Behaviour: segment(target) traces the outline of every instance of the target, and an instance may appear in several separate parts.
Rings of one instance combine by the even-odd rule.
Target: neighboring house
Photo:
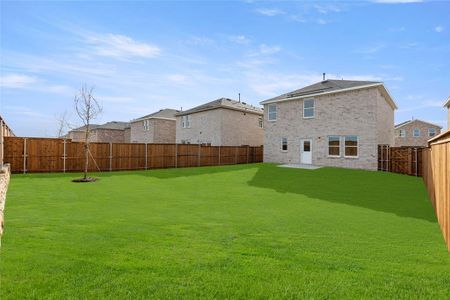
[[[173,109],[163,109],[159,111],[130,121],[131,125],[130,140],[133,143],[175,143],[176,135],[176,121],[175,114],[180,111]]]
[[[115,143],[119,143],[130,142],[126,138],[126,130],[130,126],[128,122],[111,121],[101,125],[93,124],[90,125],[90,129],[89,142],[103,142],[107,143],[111,142]],[[85,130],[85,126],[80,127],[69,131],[65,137],[71,139],[75,142],[80,141],[84,141]]]
[[[436,135],[440,134],[442,128],[441,126],[417,119],[406,121],[399,124],[395,125],[395,139],[394,146],[399,147],[406,146],[410,146],[423,147],[427,146],[427,141]]]
[[[261,102],[264,106],[265,119],[264,132],[264,162],[270,162],[288,164],[312,164],[320,166],[330,166],[376,170],[378,145],[383,144],[394,145],[394,110],[398,108],[382,83],[369,81],[329,80],[324,81]]]
[[[14,137],[15,135],[12,130],[6,123],[2,117],[0,115],[0,134],[1,138],[6,137]]]
[[[450,130],[450,95],[444,105],[444,107],[446,107],[448,111],[447,127],[447,130]]]
[[[216,146],[237,146],[242,145],[259,146],[263,144],[263,110],[243,102],[233,100],[226,98],[221,98],[176,114],[176,139],[177,143],[198,143]]]

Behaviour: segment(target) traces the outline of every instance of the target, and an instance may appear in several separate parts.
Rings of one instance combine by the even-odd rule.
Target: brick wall
[[[437,126],[423,122],[419,120],[415,120],[399,128],[395,129],[395,141],[394,145],[397,147],[406,146],[414,146],[423,147],[427,146],[427,141],[432,138],[428,134],[428,128],[435,128],[436,135],[440,134],[441,130],[439,126]],[[420,129],[420,137],[413,137],[413,132],[414,128]],[[405,130],[405,137],[399,137],[401,128]]]
[[[176,121],[172,120],[152,118],[153,119],[149,119],[149,128],[145,130],[143,126],[143,121],[137,121],[131,123],[131,132],[130,141],[133,143],[175,143],[176,135]]]
[[[386,102],[377,88],[369,88],[343,93],[339,93],[315,97],[315,117],[310,119],[303,119],[303,99],[281,102],[277,103],[277,120],[273,122],[267,120],[267,105],[265,105],[265,124],[264,161],[279,163],[300,163],[300,139],[312,139],[312,164],[322,166],[331,166],[377,170],[377,146],[379,142],[385,142],[391,144],[393,140],[392,131],[394,119],[393,110]],[[355,135],[359,137],[358,158],[344,158],[343,140],[341,142],[341,157],[328,157],[328,139],[329,135],[343,136],[348,135]],[[288,141],[288,151],[282,152],[281,147],[281,137],[286,137]]]

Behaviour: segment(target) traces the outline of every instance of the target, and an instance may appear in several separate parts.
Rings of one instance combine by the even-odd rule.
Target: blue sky
[[[326,72],[328,78],[372,80],[383,81],[397,103],[396,123],[415,117],[446,126],[446,112],[442,106],[450,93],[450,2],[419,2],[412,0],[382,0],[359,2],[153,2],[84,2],[1,2],[1,102],[0,106],[1,114],[17,134],[23,136],[55,136],[58,116],[67,109],[74,124],[78,122],[73,112],[73,96],[83,83],[95,86],[95,95],[103,103],[104,111],[96,123],[112,120],[129,120],[162,108],[188,108],[221,97],[237,98],[240,92],[242,100],[255,105],[268,98],[321,80],[322,72]]]

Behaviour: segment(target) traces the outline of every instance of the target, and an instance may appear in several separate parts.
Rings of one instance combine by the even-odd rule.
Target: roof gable
[[[181,111],[173,109],[162,109],[158,111],[132,120],[131,122],[135,122],[140,121],[147,119],[155,118],[166,119],[171,119],[175,120],[175,114],[176,114]]]
[[[221,108],[234,110],[241,111],[258,114],[263,114],[263,109],[247,104],[247,103],[234,100],[227,98],[220,98],[215,100],[198,106],[188,110],[177,113],[176,116],[180,116],[200,112],[215,109]]]
[[[444,107],[448,107],[446,108],[450,109],[450,95],[447,100],[444,104]]]
[[[407,125],[417,122],[429,125],[436,127],[438,127],[442,129],[442,126],[432,123],[418,119],[415,119],[411,120],[405,121],[394,126],[395,129],[398,129]]]
[[[397,109],[397,106],[382,82],[368,81],[340,80],[326,80],[305,87],[300,89],[295,90],[288,93],[283,94],[279,96],[262,101],[260,104],[266,104],[299,99],[330,94],[351,91],[361,89],[376,87],[380,88],[383,95],[386,100],[393,109]]]

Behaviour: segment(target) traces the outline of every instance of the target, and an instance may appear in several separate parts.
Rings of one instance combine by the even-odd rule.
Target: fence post
[[[218,159],[219,164],[218,162],[219,167],[221,164],[221,147],[219,144],[218,148],[219,146],[218,151],[218,157],[219,155]]]
[[[147,150],[148,152],[147,147],[147,143],[145,143],[145,170],[149,169],[148,168],[148,155]]]
[[[110,142],[109,153],[109,171],[112,171],[112,142]]]
[[[199,142],[198,147],[198,166],[202,165],[201,164],[200,162],[201,156],[201,145]]]
[[[27,138],[24,138],[24,149],[23,153],[24,151],[23,158],[23,171],[24,175],[26,173],[27,157]]]
[[[178,168],[178,143],[175,143],[175,168]]]
[[[63,171],[65,174],[66,170],[66,139],[64,139],[63,142]]]
[[[249,162],[249,146],[247,146],[247,165]]]
[[[417,150],[419,149],[415,148],[414,147],[415,153],[415,175],[417,178],[418,174],[418,152]]]

